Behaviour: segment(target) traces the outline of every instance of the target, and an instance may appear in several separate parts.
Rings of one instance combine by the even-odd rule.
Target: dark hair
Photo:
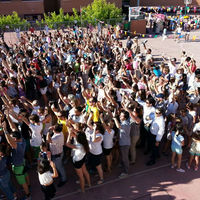
[[[12,131],[12,136],[17,139],[21,139],[22,137],[21,133],[18,131],[14,131],[13,133]]]
[[[43,143],[39,146],[44,147],[48,148],[48,144],[45,142],[41,142]]]
[[[151,96],[149,97],[148,98],[149,103],[153,105],[154,107],[155,102],[154,98]]]
[[[194,140],[199,140],[200,142],[200,131],[196,131],[195,133],[194,131],[192,138],[196,139]]]
[[[82,112],[82,107],[81,106],[77,106],[75,109],[79,112]]]
[[[39,116],[35,114],[32,114],[29,118],[29,120],[31,120],[37,123],[39,122]]]
[[[38,165],[37,169],[38,173],[42,174],[50,170],[51,166],[50,168],[50,162],[46,159],[41,159]]]
[[[98,122],[95,124],[97,125],[96,130],[97,130],[102,134],[104,134],[105,130],[102,124]]]
[[[0,144],[0,152],[4,153],[2,154],[5,155],[6,155],[7,151],[7,146],[3,144]]]
[[[55,132],[61,132],[63,127],[63,125],[61,124],[56,124],[55,126],[55,130],[54,128]]]
[[[86,152],[87,154],[89,151],[89,147],[88,142],[86,136],[84,132],[79,131],[78,133],[77,131],[77,142],[83,145],[84,149]]]
[[[179,123],[176,123],[175,127],[175,131],[179,133],[177,134],[183,134],[184,133],[183,126],[181,122],[177,122]]]
[[[126,120],[129,118],[129,113],[126,111],[122,110],[121,113],[123,113]]]

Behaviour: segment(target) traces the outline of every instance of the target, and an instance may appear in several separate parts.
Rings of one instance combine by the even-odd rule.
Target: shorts
[[[200,145],[198,143],[194,142],[192,142],[191,146],[190,151],[189,151],[191,155],[193,155],[200,156]]]
[[[103,152],[105,156],[111,155],[110,154],[112,150],[112,148],[109,149],[103,148]]]
[[[89,156],[89,162],[91,165],[91,166],[95,167],[101,164],[101,162],[102,154],[98,155],[95,155],[90,153]]]
[[[181,33],[177,33],[177,35],[181,35]]]
[[[12,165],[12,170],[16,178],[17,182],[21,185],[24,185],[22,184],[26,183],[26,178],[27,174],[25,173],[24,172],[24,165],[18,166],[16,166]]]
[[[176,152],[178,154],[182,154],[183,151],[182,148],[177,148],[173,146],[171,146],[171,148],[172,152]]]
[[[83,159],[82,159],[79,161],[73,162],[73,165],[75,169],[79,169],[82,168],[83,164],[84,165],[86,158],[86,156],[84,156]]]
[[[40,92],[42,95],[46,94],[47,90],[47,87],[43,88],[40,88]]]
[[[38,159],[40,150],[40,147],[36,147],[32,146],[34,157],[36,159]]]

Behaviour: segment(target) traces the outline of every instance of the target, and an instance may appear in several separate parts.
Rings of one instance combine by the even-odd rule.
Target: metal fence
[[[36,31],[45,30],[45,27],[46,23],[40,23],[33,21],[22,24],[18,24],[2,26],[0,24],[0,33],[1,31],[6,32],[12,32],[17,30],[15,29],[20,29],[20,31],[27,31],[31,28],[29,27],[33,27]],[[83,21],[77,21],[79,22],[74,21],[70,21],[51,23],[50,25],[48,22],[48,27],[51,29],[63,29],[68,27],[72,27],[75,25],[79,26],[80,27],[86,27],[90,25],[96,26],[98,22],[98,21],[92,24],[91,22],[85,21],[81,20]],[[125,20],[121,18],[119,20],[119,18],[117,19],[110,19],[106,20],[103,22],[101,22],[101,25],[104,26],[112,25],[121,24],[125,23]]]

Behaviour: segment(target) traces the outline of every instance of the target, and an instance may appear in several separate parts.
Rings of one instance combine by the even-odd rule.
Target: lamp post
[[[140,0],[137,0],[137,7],[141,6],[140,5]]]

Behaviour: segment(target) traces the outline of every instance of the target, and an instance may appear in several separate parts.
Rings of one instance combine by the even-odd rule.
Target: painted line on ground
[[[121,178],[117,178],[104,182],[104,183],[99,185],[95,185],[90,188],[87,188],[86,191],[93,189],[98,188],[105,185],[121,181],[122,180],[124,180],[131,177],[136,176],[142,175],[146,173],[150,172],[163,168],[169,167],[171,164],[169,163],[167,164],[166,164],[156,167],[140,171],[141,172],[138,172],[130,174],[125,178],[119,179]],[[58,200],[62,198],[71,196],[79,193],[81,194],[81,192],[79,191],[76,191],[69,193],[58,196],[52,199],[54,200]],[[184,160],[181,161],[183,162],[188,161],[186,160],[188,159],[184,159]]]

